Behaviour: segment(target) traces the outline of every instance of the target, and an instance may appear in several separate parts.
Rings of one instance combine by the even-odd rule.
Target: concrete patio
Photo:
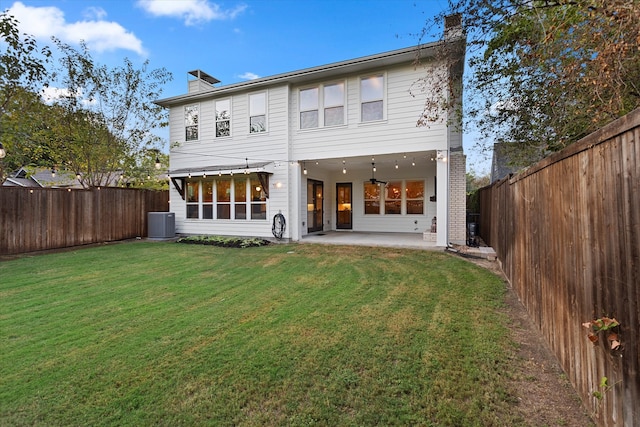
[[[434,242],[423,240],[423,233],[385,233],[365,232],[343,231],[326,231],[328,232],[315,233],[304,236],[299,243],[308,243],[334,245],[348,245],[382,247],[406,248],[426,250],[445,251],[445,247],[437,246]],[[467,255],[490,260],[495,260],[496,256],[495,252],[492,248],[484,246],[476,247],[456,246],[455,250]]]

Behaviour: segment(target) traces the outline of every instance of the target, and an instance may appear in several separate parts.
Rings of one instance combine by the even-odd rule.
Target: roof
[[[466,43],[463,36],[458,38],[448,40],[447,42],[441,41],[409,47],[357,58],[280,74],[218,87],[213,87],[209,90],[205,90],[194,93],[190,93],[153,101],[158,105],[165,107],[210,97],[214,95],[243,90],[251,90],[279,83],[300,83],[322,78],[329,78],[350,73],[356,73],[375,68],[379,68],[403,63],[412,62],[417,58],[434,57],[437,48],[445,43]],[[464,57],[464,48],[459,54]],[[194,75],[197,70],[188,74]]]
[[[187,177],[193,175],[200,176],[204,174],[213,175],[232,175],[234,172],[238,174],[244,173],[267,172],[272,172],[270,166],[272,162],[246,162],[241,164],[219,165],[206,165],[201,167],[191,168],[174,169],[169,171],[169,175],[172,177]]]

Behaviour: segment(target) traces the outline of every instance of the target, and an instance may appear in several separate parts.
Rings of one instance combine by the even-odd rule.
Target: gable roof
[[[312,80],[330,78],[341,75],[361,72],[372,69],[386,67],[393,65],[412,62],[418,58],[430,58],[434,56],[438,48],[445,43],[465,43],[464,36],[447,41],[440,41],[376,54],[314,67],[294,71],[212,88],[207,90],[175,96],[154,101],[155,104],[165,107],[198,100],[216,95],[243,90],[253,90],[280,83],[301,83]],[[457,52],[462,58],[464,55],[464,48],[460,51],[454,49],[453,52]]]

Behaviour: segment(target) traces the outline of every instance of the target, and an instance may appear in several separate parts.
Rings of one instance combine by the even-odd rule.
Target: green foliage
[[[152,102],[161,95],[163,84],[172,78],[170,73],[164,69],[148,70],[148,60],[137,70],[129,59],[125,59],[123,65],[112,68],[97,64],[84,44],[79,51],[57,40],[53,40],[63,55],[58,73],[69,95],[55,101],[56,106],[62,109],[65,119],[53,132],[57,138],[55,143],[60,162],[81,173],[84,186],[108,185],[115,172],[124,171],[124,176],[130,176],[130,171],[140,169],[139,160],[145,153],[161,144],[160,138],[149,130],[166,125],[166,111]]]
[[[114,185],[122,174],[125,178],[122,183],[150,188],[166,188],[168,182],[164,178],[144,179],[150,172],[144,163],[150,150],[158,150],[164,143],[152,130],[167,125],[166,111],[152,102],[161,95],[163,85],[173,77],[165,68],[150,70],[148,60],[138,69],[129,59],[124,59],[123,65],[110,68],[96,62],[84,44],[78,50],[55,39],[53,40],[60,53],[57,69],[52,70],[47,67],[51,53],[50,47],[38,48],[34,37],[19,34],[17,21],[6,13],[0,14],[0,37],[6,48],[0,55],[0,138],[8,154],[0,164],[0,182],[8,173],[22,166],[44,166],[80,174],[84,187]],[[44,80],[55,81],[60,97],[43,102],[40,90],[52,84]]]
[[[27,35],[20,36],[17,20],[6,12],[0,13],[0,44],[2,48],[0,52],[0,140],[9,154],[7,159],[0,159],[0,183],[4,181],[7,173],[17,164],[26,164],[21,162],[27,156],[39,157],[46,154],[35,152],[39,149],[32,145],[27,153],[20,152],[16,154],[13,150],[12,142],[23,138],[26,130],[35,125],[31,112],[32,108],[40,109],[39,100],[31,93],[41,85],[45,84],[48,77],[47,66],[51,53],[48,47],[39,48],[34,38]],[[17,123],[20,118],[24,118],[25,124]]]
[[[224,236],[217,236],[205,235],[203,236],[192,236],[182,237],[176,241],[180,243],[210,245],[224,247],[246,248],[251,247],[257,247],[269,245],[271,243],[267,240],[259,238],[232,237]]]
[[[578,1],[456,0],[444,14],[460,12],[469,35],[469,73],[466,87],[466,110],[469,120],[488,142],[503,142],[515,146],[520,155],[511,157],[520,166],[528,165],[549,153],[561,149],[640,106],[640,3],[636,0],[584,0]]]
[[[143,242],[110,245],[0,262],[0,339],[4,345],[0,357],[0,417],[6,425],[300,425],[308,422],[323,425],[436,425],[441,426],[526,425],[518,415],[517,403],[506,384],[513,368],[513,351],[501,306],[505,288],[500,278],[465,261],[443,253],[379,248],[310,245],[273,245],[236,251],[218,247]]]

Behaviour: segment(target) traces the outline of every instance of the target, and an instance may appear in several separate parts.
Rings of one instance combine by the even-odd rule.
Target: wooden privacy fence
[[[496,252],[504,272],[554,353],[586,407],[592,410],[599,426],[640,426],[640,108],[535,165],[528,170],[482,189],[480,195],[480,235]],[[599,332],[599,342],[592,344],[587,335],[588,330],[582,324],[605,316],[616,318],[621,326],[614,328],[622,345],[613,351],[606,332]],[[609,387],[599,387],[605,376]],[[601,392],[601,399],[594,397],[593,392]]]
[[[83,190],[7,187],[0,187],[0,255],[13,254],[124,239],[147,236],[147,212],[168,210],[168,191],[159,191],[119,188],[107,188]]]

